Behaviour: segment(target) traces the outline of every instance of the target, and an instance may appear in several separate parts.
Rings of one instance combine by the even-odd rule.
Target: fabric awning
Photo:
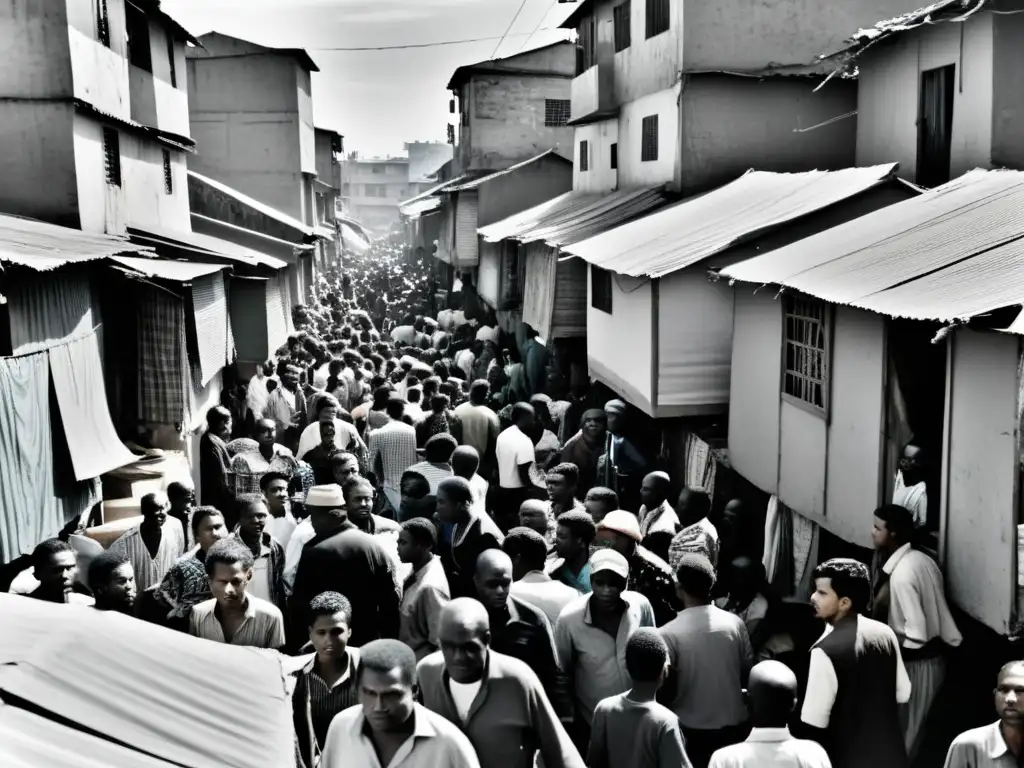
[[[179,282],[187,283],[199,277],[228,269],[227,265],[153,259],[143,259],[115,256],[110,259],[120,265],[145,276]]]
[[[100,612],[90,608],[52,604],[16,595],[0,594],[0,610],[4,623],[0,638],[0,690],[75,724],[115,739],[127,748],[179,766],[222,766],[226,768],[279,768],[293,763],[294,750],[291,702],[286,690],[282,657],[276,653],[203,640],[111,612]],[[0,757],[8,746],[0,741]]]
[[[0,263],[11,263],[41,271],[51,270],[69,263],[88,261],[107,257],[121,253],[155,254],[151,248],[131,243],[125,238],[102,234],[85,233],[78,230],[10,215],[0,215]]]
[[[81,338],[53,347],[49,351],[50,368],[65,434],[77,481],[93,478],[137,460],[119,439],[112,422],[108,405],[97,336],[94,331]]]

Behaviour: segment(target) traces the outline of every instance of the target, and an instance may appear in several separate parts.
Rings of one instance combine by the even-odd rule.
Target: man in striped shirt
[[[140,504],[143,521],[127,531],[111,545],[110,551],[124,555],[131,564],[135,575],[137,590],[141,593],[160,582],[175,562],[185,552],[185,536],[179,520],[168,516],[170,505],[165,493],[150,493],[142,497]]]
[[[190,616],[189,631],[191,635],[222,643],[268,649],[281,649],[285,644],[284,621],[280,610],[272,604],[247,593],[247,587],[253,575],[253,556],[251,550],[236,539],[228,538],[212,546],[207,553],[205,565],[214,598],[195,605]]]
[[[378,474],[384,493],[397,517],[401,502],[401,475],[411,466],[417,463],[416,442],[416,433],[414,428],[403,421],[405,401],[394,397],[387,402],[386,409],[391,421],[380,428],[371,431],[368,438],[369,454],[369,469]]]

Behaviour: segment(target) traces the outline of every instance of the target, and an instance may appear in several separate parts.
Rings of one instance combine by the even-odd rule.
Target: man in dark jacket
[[[303,549],[295,579],[292,597],[293,616],[305,617],[304,609],[316,595],[330,591],[343,594],[352,603],[353,629],[350,644],[357,647],[376,639],[398,637],[400,596],[395,574],[395,567],[386,550],[371,536],[357,529],[347,518],[342,490],[337,484],[313,487],[307,494],[306,505],[316,535]],[[293,643],[307,640],[308,630],[301,617],[293,628]]]
[[[473,581],[478,557],[483,552],[490,549],[500,550],[504,537],[492,519],[487,515],[476,514],[472,511],[473,497],[469,483],[461,477],[453,477],[442,481],[438,486],[437,497],[437,516],[440,531],[444,524],[453,525],[450,546],[441,550],[442,560],[453,597],[476,597],[476,590]]]

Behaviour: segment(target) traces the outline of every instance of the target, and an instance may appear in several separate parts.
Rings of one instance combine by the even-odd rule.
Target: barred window
[[[613,12],[614,38],[614,48],[615,52],[620,52],[630,47],[631,43],[631,4],[630,0],[625,0],[627,1],[614,7]]]
[[[612,299],[612,273],[608,270],[591,264],[591,307],[612,315],[613,310]]]
[[[165,149],[162,150],[163,158],[163,163],[164,183],[165,193],[169,195],[173,194],[173,177],[171,159],[171,154],[169,150]]]
[[[642,139],[641,162],[657,161],[659,156],[659,126],[658,115],[644,117],[642,121]]]
[[[646,38],[649,39],[669,30],[670,26],[670,0],[646,0]]]
[[[612,143],[610,146],[610,168],[614,170],[618,167],[617,147],[617,143]]]
[[[819,300],[786,295],[784,309],[784,341],[785,349],[783,393],[826,413],[828,407],[830,340],[830,319],[828,307]]]
[[[167,40],[167,47],[169,62],[169,68],[170,82],[172,87],[177,88],[178,85],[177,80],[174,44],[174,39],[169,30],[166,34]]]
[[[119,187],[121,186],[121,165],[119,143],[119,135],[116,129],[105,127],[103,130],[103,144],[105,173],[108,184]]]
[[[555,127],[566,126],[570,118],[571,106],[571,100],[565,99],[545,99],[545,126],[550,127]]]
[[[589,171],[589,141],[585,140],[579,142],[579,169],[581,172],[585,172]]]
[[[109,15],[108,13],[107,0],[96,0],[97,30],[97,38],[102,45],[109,48],[111,44],[110,35]]]

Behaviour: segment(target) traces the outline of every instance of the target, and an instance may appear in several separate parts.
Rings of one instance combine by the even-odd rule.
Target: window
[[[658,115],[643,117],[642,124],[642,137],[641,162],[657,161],[659,156],[659,144]]]
[[[570,118],[571,104],[571,100],[555,99],[545,99],[545,126],[550,127],[555,127],[566,126]]]
[[[105,127],[103,130],[103,141],[105,173],[108,184],[119,187],[121,186],[121,168],[119,144],[119,135],[116,129]]]
[[[612,143],[610,146],[610,169],[617,169],[618,164],[617,149],[617,143]]]
[[[169,73],[171,86],[177,89],[176,67],[174,45],[174,39],[170,32],[167,32],[167,48],[169,63]]]
[[[627,1],[614,7],[613,12],[614,36],[614,49],[616,53],[624,50],[630,47],[631,43],[631,1]]]
[[[149,29],[148,19],[144,13],[130,3],[126,3],[125,7],[129,60],[130,64],[148,72],[152,72],[152,57],[150,48]]]
[[[830,326],[828,309],[824,302],[814,299],[785,295],[784,316],[784,371],[783,394],[823,412],[828,409]]]
[[[372,165],[372,173],[376,175],[384,174],[386,169],[383,165]]]
[[[109,48],[111,44],[110,39],[109,17],[108,13],[107,0],[95,0],[97,25],[97,38],[100,43]]]
[[[579,142],[579,168],[581,172],[585,172],[589,171],[589,141],[584,140]]]
[[[670,0],[646,0],[646,38],[649,39],[669,30],[670,26]]]
[[[595,19],[587,18],[582,20],[578,29],[577,56],[577,75],[581,75],[596,64],[596,40]]]
[[[918,126],[918,144],[917,183],[927,187],[937,186],[950,181],[950,163],[953,115],[955,64],[923,72],[921,76],[921,89]]]
[[[173,194],[173,177],[171,159],[171,152],[167,149],[162,149],[163,159],[163,163],[164,183],[165,193],[169,195]]]
[[[612,276],[611,272],[595,265],[591,265],[591,307],[612,315]]]

